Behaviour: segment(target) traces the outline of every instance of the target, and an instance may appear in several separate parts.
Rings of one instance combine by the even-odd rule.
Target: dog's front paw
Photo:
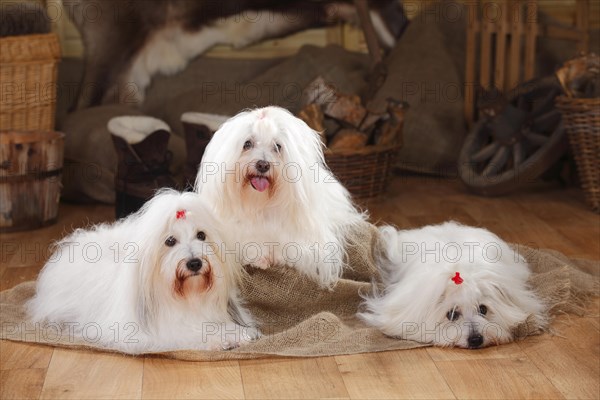
[[[226,341],[221,343],[221,349],[219,350],[227,351],[232,350],[239,347],[241,343],[235,342]]]
[[[252,327],[243,328],[243,329],[241,333],[241,343],[249,343],[259,339],[262,335],[260,331],[256,328]]]
[[[272,266],[272,262],[266,257],[261,257],[252,263],[252,267],[253,266],[260,269],[266,269]]]
[[[239,347],[240,343],[232,341],[223,341],[221,342],[217,342],[209,346],[208,350],[211,351],[228,351]]]

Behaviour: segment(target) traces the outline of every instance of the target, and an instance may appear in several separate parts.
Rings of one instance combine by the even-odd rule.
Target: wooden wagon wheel
[[[473,192],[483,195],[501,195],[517,189],[538,177],[560,158],[566,152],[568,144],[560,112],[554,106],[555,97],[563,92],[558,80],[553,76],[523,83],[508,94],[505,106],[495,115],[482,118],[473,128],[463,144],[459,159],[458,171],[462,180]]]

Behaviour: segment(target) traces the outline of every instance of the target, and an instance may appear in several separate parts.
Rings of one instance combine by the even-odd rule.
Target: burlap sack
[[[274,268],[266,270],[254,270],[245,276],[242,289],[250,309],[260,321],[264,336],[251,344],[229,351],[180,351],[157,353],[161,356],[184,360],[218,360],[286,356],[301,357],[324,356],[416,348],[427,345],[420,343],[387,337],[375,329],[368,327],[354,316],[361,301],[361,294],[371,290],[371,279],[376,278],[374,260],[381,252],[377,232],[373,226],[366,224],[352,236],[348,252],[352,270],[331,290],[323,289],[291,268]],[[562,312],[583,312],[583,302],[590,296],[598,296],[598,275],[600,263],[596,262],[571,260],[561,254],[552,251],[518,247],[518,251],[528,260],[534,273],[531,282],[534,289],[547,304],[552,315]],[[25,315],[23,305],[34,294],[35,282],[26,282],[0,294],[0,339],[40,343],[55,346],[80,347],[102,351],[92,343],[77,342],[70,339],[68,334],[40,328],[29,323]],[[540,333],[539,327],[527,322],[517,332],[520,337]]]
[[[242,77],[233,69],[239,67],[228,60],[220,60],[221,70],[232,72],[232,77],[226,78],[218,75],[203,82],[189,83],[189,90],[178,95],[169,97],[170,93],[165,94],[169,99],[160,110],[149,110],[172,125],[177,132],[176,122],[184,112],[193,111],[233,116],[244,109],[272,105],[284,107],[295,113],[301,108],[302,92],[307,85],[318,76],[323,76],[326,81],[345,93],[359,93],[364,87],[369,68],[368,55],[350,52],[338,46],[331,45],[323,48],[310,45],[301,47],[297,54],[273,64],[253,76]],[[180,76],[174,76],[168,80],[179,80]],[[151,95],[156,97],[156,92]]]
[[[227,102],[237,98],[243,97],[244,92],[241,87],[246,82],[250,81],[256,76],[273,67],[282,63],[283,58],[257,59],[226,59],[207,57],[199,57],[189,62],[185,69],[174,75],[167,76],[160,74],[153,77],[150,87],[146,91],[146,95],[140,107],[145,114],[164,120],[171,128],[175,134],[182,136],[184,131],[180,121],[182,113],[189,111],[194,111],[212,113],[223,115],[234,115],[249,104],[245,103],[241,107],[238,103],[228,106]]]
[[[410,107],[405,116],[403,131],[403,145],[398,154],[397,166],[402,169],[423,173],[450,175],[454,173],[458,155],[467,132],[463,111],[464,107],[463,87],[464,83],[464,47],[465,27],[463,6],[450,1],[423,3],[423,12],[413,18],[401,38],[384,61],[388,70],[388,77],[371,102],[370,108],[383,112],[389,97],[408,102]],[[446,13],[456,14],[456,18],[443,18]]]

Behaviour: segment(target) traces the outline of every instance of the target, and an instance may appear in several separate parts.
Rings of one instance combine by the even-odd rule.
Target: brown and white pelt
[[[358,18],[353,2],[349,0],[232,0],[223,1],[139,0],[122,1],[118,0],[74,0],[69,2],[70,15],[81,33],[85,48],[85,71],[76,106],[80,108],[107,103],[124,102],[129,103],[142,102],[146,88],[155,74],[160,73],[170,75],[182,70],[190,60],[218,44],[225,44],[240,48],[265,39],[283,36],[305,29],[342,21],[356,22]],[[407,22],[399,0],[374,0],[370,2],[372,22],[383,45],[391,47]]]

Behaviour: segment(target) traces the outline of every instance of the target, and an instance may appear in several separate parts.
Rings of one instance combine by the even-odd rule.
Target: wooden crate
[[[9,232],[34,229],[52,224],[56,221],[59,204],[64,148],[64,133],[52,131],[20,131],[12,130],[0,132],[0,194],[0,232]]]
[[[589,38],[590,4],[588,0],[577,0],[574,4],[577,16],[572,27],[539,24],[538,11],[539,5],[537,0],[478,0],[465,3],[467,15],[466,45],[465,96],[464,112],[466,120],[471,124],[477,117],[475,113],[475,104],[477,100],[477,93],[481,90],[489,90],[493,88],[505,92],[513,88],[518,84],[533,78],[536,74],[535,67],[536,43],[538,35],[575,41],[579,51],[587,51],[589,46]]]

